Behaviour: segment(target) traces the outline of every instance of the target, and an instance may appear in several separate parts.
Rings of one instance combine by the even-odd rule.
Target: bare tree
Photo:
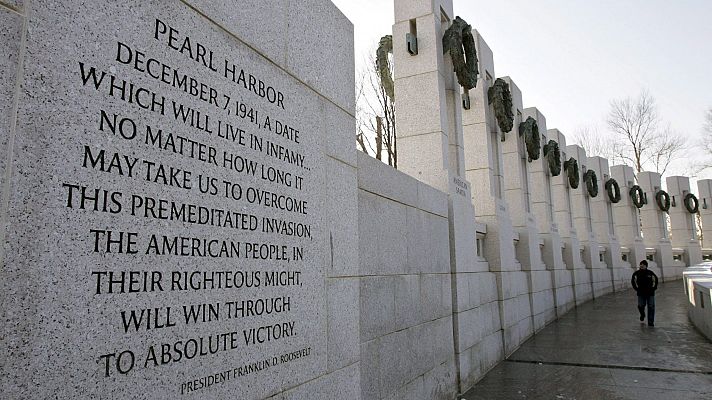
[[[395,102],[384,86],[381,77],[381,72],[377,64],[374,50],[366,63],[367,67],[357,78],[356,94],[357,98],[356,116],[357,122],[357,142],[361,150],[397,168],[396,118],[395,111]],[[388,69],[393,75],[393,66],[389,57],[388,64]]]
[[[702,144],[707,154],[708,155],[712,155],[712,107],[705,113],[705,122],[703,126],[703,131]],[[703,164],[701,169],[712,168],[712,162],[709,161]]]
[[[617,141],[610,140],[599,132],[598,128],[594,126],[582,126],[574,131],[573,142],[579,145],[585,149],[587,156],[599,156],[608,159],[611,164],[616,164],[618,161],[617,154],[619,153]]]
[[[660,174],[664,174],[674,157],[686,147],[686,142],[685,138],[672,131],[669,126],[663,126],[657,110],[654,98],[644,90],[636,99],[629,98],[611,101],[611,108],[607,119],[608,127],[614,135],[612,140],[616,149],[615,156],[627,164],[631,165],[637,172],[641,172],[647,167],[651,167]]]

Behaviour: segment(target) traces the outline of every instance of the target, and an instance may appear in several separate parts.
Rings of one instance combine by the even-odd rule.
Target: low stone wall
[[[686,269],[683,273],[685,292],[688,298],[688,314],[691,321],[700,332],[712,341],[712,262],[706,262]]]
[[[358,183],[360,316],[361,399],[392,399],[410,398],[453,399],[457,390],[457,376],[453,343],[452,298],[448,226],[448,201],[446,195],[368,156],[360,154],[358,161]]]

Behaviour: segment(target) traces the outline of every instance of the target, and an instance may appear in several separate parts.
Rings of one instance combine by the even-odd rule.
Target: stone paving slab
[[[686,300],[681,280],[661,284],[656,297],[656,326],[652,328],[639,322],[635,293],[632,289],[605,296],[578,307],[548,326],[525,343],[511,356],[492,370],[474,387],[459,398],[469,400],[549,399],[558,400],[583,400],[672,399],[679,400],[712,398],[712,344],[693,328],[687,317]]]

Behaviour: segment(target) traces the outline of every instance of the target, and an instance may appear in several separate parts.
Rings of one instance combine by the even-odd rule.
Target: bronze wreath
[[[579,169],[578,165],[577,160],[572,157],[568,159],[570,160],[565,161],[563,167],[567,174],[568,179],[570,187],[574,189],[578,188],[580,181]]]
[[[583,178],[586,185],[587,190],[590,196],[595,198],[598,194],[598,183],[596,174],[594,170],[588,169],[584,174]]]
[[[514,117],[512,109],[513,107],[512,98],[508,83],[504,80],[498,77],[494,82],[493,86],[488,89],[488,104],[493,104],[495,114],[499,127],[502,132],[501,140],[505,141],[505,136],[504,134],[511,131],[513,127]]]
[[[561,157],[558,143],[553,140],[549,140],[548,143],[543,146],[543,155],[546,157],[550,171],[552,176],[556,176],[560,175],[561,171]]]
[[[642,208],[645,203],[644,192],[640,186],[638,185],[633,185],[629,191],[629,194],[633,203],[638,209]]]
[[[656,194],[655,196],[657,204],[661,211],[667,212],[669,211],[671,204],[671,200],[669,195],[666,191],[662,190],[659,190]]]
[[[699,208],[699,202],[695,195],[691,193],[688,193],[684,198],[683,202],[685,207],[689,213],[694,214],[698,212]],[[692,206],[691,202],[694,202],[694,207]]]
[[[458,16],[455,19],[452,24],[445,32],[442,39],[443,49],[443,54],[450,52],[453,65],[459,84],[464,88],[466,93],[476,86],[478,73],[478,60],[476,50],[474,37],[472,34],[470,25]]]
[[[519,128],[519,135],[524,137],[529,162],[539,159],[541,150],[540,145],[540,137],[537,120],[529,116],[524,122],[520,123]]]
[[[385,35],[380,39],[376,54],[376,63],[377,71],[381,84],[384,89],[387,96],[392,100],[394,99],[394,83],[391,75],[390,66],[388,58],[388,54],[393,52],[392,35]]]
[[[612,203],[617,203],[621,200],[621,196],[620,187],[616,180],[610,177],[605,183],[605,188],[607,192],[609,198]]]

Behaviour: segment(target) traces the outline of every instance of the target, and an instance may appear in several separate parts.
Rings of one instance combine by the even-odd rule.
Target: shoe
[[[649,328],[650,327],[654,327],[654,323],[648,323]]]
[[[645,316],[642,312],[640,316],[640,320],[642,323],[645,319]]]

